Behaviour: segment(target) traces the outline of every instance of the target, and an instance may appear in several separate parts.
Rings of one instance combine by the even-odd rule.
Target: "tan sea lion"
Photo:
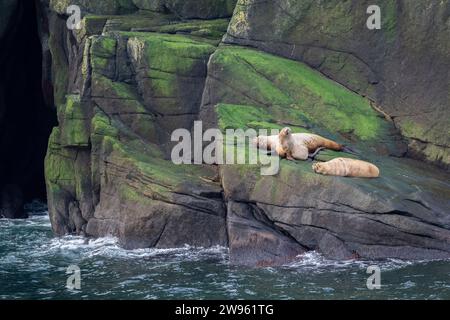
[[[379,177],[380,172],[378,168],[374,165],[368,162],[353,159],[345,158],[336,158],[332,160],[327,162],[315,163],[312,166],[313,170],[317,173],[325,175],[331,175],[347,177],[353,177],[374,178]]]
[[[329,149],[337,151],[343,151],[346,147],[333,141],[314,134],[304,133],[297,133],[293,134],[290,128],[287,127],[282,129],[278,136],[278,142],[274,148],[280,157],[285,157],[289,160],[306,160],[310,157],[314,157],[316,153],[322,149]],[[309,153],[315,153],[312,155]]]

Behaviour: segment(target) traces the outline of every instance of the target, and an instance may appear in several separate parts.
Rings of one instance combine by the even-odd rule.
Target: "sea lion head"
[[[292,132],[292,130],[288,127],[286,127],[282,129],[280,133],[280,136],[284,136],[282,137],[289,136]]]
[[[313,171],[320,174],[323,173],[323,167],[321,163],[315,163],[312,165],[312,169],[315,170]]]

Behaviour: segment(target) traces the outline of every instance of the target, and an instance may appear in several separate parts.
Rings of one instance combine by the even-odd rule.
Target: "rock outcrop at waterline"
[[[238,264],[259,265],[281,264],[308,250],[318,250],[330,258],[385,258],[426,259],[450,257],[450,173],[425,163],[405,158],[408,143],[396,125],[373,108],[370,100],[354,92],[359,92],[376,100],[380,108],[388,113],[393,106],[406,112],[406,104],[396,104],[391,95],[379,100],[371,89],[376,82],[390,84],[396,81],[390,70],[377,79],[368,78],[368,65],[352,64],[352,57],[323,50],[296,51],[302,34],[311,38],[310,43],[319,43],[313,37],[322,29],[326,40],[343,13],[349,18],[344,31],[353,30],[352,23],[359,23],[366,10],[356,1],[346,1],[351,7],[327,6],[311,1],[277,1],[281,7],[271,7],[271,2],[239,1],[229,26],[231,1],[206,0],[195,6],[182,1],[103,1],[101,7],[87,1],[77,1],[84,9],[82,30],[69,31],[65,28],[64,1],[41,1],[49,27],[48,44],[52,59],[52,73],[59,123],[51,135],[46,160],[46,176],[50,216],[55,234],[77,233],[96,237],[115,234],[126,248],[229,245],[231,262]],[[273,176],[261,176],[257,165],[222,165],[218,167],[202,165],[174,165],[170,160],[170,133],[178,127],[190,128],[196,119],[203,120],[205,127],[270,129],[289,126],[296,132],[313,132],[355,148],[384,173],[380,179],[372,180],[319,176],[312,171],[310,162],[281,161],[280,173]],[[409,77],[416,77],[418,86],[411,86],[408,104],[438,112],[448,110],[448,102],[438,98],[439,105],[427,104],[431,99],[415,99],[419,84],[429,78],[418,69]],[[440,54],[442,48],[429,47],[425,53],[419,50],[409,57],[407,50],[396,50],[394,54],[416,61]],[[405,29],[404,21],[400,19],[389,28],[393,35]],[[306,17],[316,17],[324,12],[323,28],[319,28]],[[434,34],[438,27],[423,29],[423,38],[442,37]],[[377,48],[391,54],[391,42],[377,42]],[[342,155],[329,151],[320,154],[319,159],[328,160]],[[349,67],[347,88],[324,75],[342,82],[342,75]],[[409,16],[411,8],[404,6],[394,14]],[[408,86],[399,81],[402,99],[407,95]],[[379,2],[385,11],[393,5],[388,0]],[[270,38],[266,24],[277,27]],[[321,58],[316,65],[304,56]],[[440,4],[433,4],[431,12],[440,12]],[[434,123],[425,122],[424,126],[434,130]],[[218,169],[221,182],[213,179]],[[341,52],[348,43],[341,41]],[[360,42],[369,35],[362,32]],[[443,144],[430,138],[430,143]]]

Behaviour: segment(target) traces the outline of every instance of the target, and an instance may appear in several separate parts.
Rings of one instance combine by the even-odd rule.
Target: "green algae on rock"
[[[354,93],[325,77],[320,73],[301,63],[250,49],[232,46],[225,46],[215,52],[210,61],[214,76],[209,80],[213,89],[212,96],[213,106],[220,103],[231,104],[235,103],[236,98],[254,107],[218,105],[218,122],[221,127],[225,127],[230,124],[249,128],[249,123],[256,120],[261,121],[272,122],[280,127],[291,126],[300,132],[313,131],[334,139],[344,140],[367,147],[371,146],[379,149],[383,146],[393,154],[399,154],[404,147],[399,147],[399,137],[395,138],[395,127],[379,115],[371,106],[369,100]],[[201,112],[207,113],[210,107],[206,106]],[[394,135],[391,141],[385,138]]]
[[[203,179],[216,175],[214,168],[203,166],[177,166],[167,159],[164,144],[170,140],[170,132],[180,124],[188,128],[200,105],[209,57],[214,51],[222,34],[226,31],[226,20],[171,22],[177,19],[169,13],[140,13],[135,15],[121,16],[105,16],[85,15],[83,30],[75,31],[79,48],[77,63],[81,66],[82,81],[68,88],[70,93],[58,109],[61,125],[54,133],[47,157],[49,208],[55,233],[62,234],[76,232],[94,236],[117,235],[124,247],[131,248],[151,246],[166,247],[188,244],[205,246],[226,245],[225,211],[220,197],[221,189],[218,184]],[[60,171],[69,172],[72,176],[60,181]],[[141,32],[132,30],[154,28],[156,32]],[[75,129],[80,124],[87,124],[86,131]],[[185,233],[178,229],[189,227],[193,232]],[[205,230],[201,236],[193,230]],[[71,91],[82,91],[78,96]],[[83,134],[83,139],[74,134]]]
[[[56,234],[76,233],[95,237],[115,235],[126,248],[223,245],[230,247],[230,261],[235,264],[258,265],[284,264],[307,250],[317,250],[332,259],[377,258],[428,259],[449,257],[448,174],[416,161],[398,158],[406,153],[406,145],[395,125],[399,123],[404,136],[411,138],[425,134],[427,120],[418,128],[416,115],[408,125],[408,116],[390,121],[371,107],[371,99],[378,101],[383,112],[386,99],[377,100],[380,70],[350,53],[361,49],[341,47],[342,37],[356,34],[355,23],[364,22],[365,10],[358,15],[353,11],[363,6],[359,2],[273,1],[239,1],[227,33],[228,17],[232,14],[235,1],[171,1],[105,1],[103,7],[78,1],[87,10],[80,30],[69,33],[62,32],[64,19],[54,0],[49,14],[53,17],[51,46],[55,79],[62,79],[55,89],[60,123],[50,139],[46,163],[46,171],[51,221]],[[382,172],[381,178],[372,181],[315,175],[310,163],[281,160],[279,173],[268,177],[260,174],[261,164],[217,165],[176,165],[170,160],[173,130],[183,128],[189,133],[195,120],[203,120],[204,128],[235,129],[280,129],[288,125],[296,132],[312,132],[354,147],[360,154],[345,156],[366,159],[377,164]],[[387,13],[386,29],[374,36],[383,38],[380,48],[393,45],[403,32],[403,22],[393,1],[384,1],[381,9]],[[343,154],[327,150],[320,153],[316,160],[327,161]],[[237,145],[235,156],[250,157],[245,146]],[[329,41],[330,47],[309,45]],[[262,155],[261,160],[271,160],[271,155]],[[439,154],[433,149],[420,151]]]
[[[381,8],[381,30],[370,30],[366,28],[367,8],[374,4],[368,0],[360,1],[344,1],[336,0],[319,2],[314,0],[299,1],[295,0],[265,1],[253,0],[239,0],[224,42],[228,44],[251,46],[260,50],[303,62],[350,89],[376,102],[380,110],[389,115],[409,143],[409,155],[432,163],[447,169],[450,163],[448,155],[450,145],[449,136],[442,134],[442,128],[448,126],[449,113],[448,102],[448,71],[450,63],[448,41],[449,33],[448,16],[448,3],[444,1],[428,2],[383,0],[376,4]],[[403,124],[409,121],[427,130],[412,133],[411,130],[403,130]]]

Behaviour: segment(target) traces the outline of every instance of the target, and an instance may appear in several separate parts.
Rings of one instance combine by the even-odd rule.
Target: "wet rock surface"
[[[404,156],[414,155],[445,168],[448,164],[448,138],[443,132],[448,129],[448,98],[443,95],[446,76],[443,71],[448,63],[444,42],[448,24],[429,25],[438,19],[445,20],[446,2],[434,3],[421,15],[412,13],[422,5],[404,1],[382,1],[383,10],[390,10],[391,20],[383,31],[371,33],[357,26],[366,24],[365,2],[348,1],[338,5],[312,1],[239,1],[230,22],[234,1],[201,1],[197,6],[188,1],[133,1],[78,2],[83,12],[82,30],[69,31],[65,27],[65,1],[41,1],[42,11],[48,23],[48,35],[43,27],[41,39],[51,56],[51,78],[59,125],[53,129],[48,148],[45,170],[49,209],[53,230],[57,235],[76,233],[94,237],[115,235],[125,248],[196,246],[229,246],[231,263],[262,266],[283,264],[309,250],[318,250],[327,257],[340,260],[366,258],[436,259],[450,257],[450,174],[442,168]],[[382,171],[379,180],[322,176],[314,173],[309,162],[281,160],[279,173],[262,177],[259,165],[174,165],[170,159],[172,130],[179,128],[192,129],[193,120],[203,120],[204,128],[279,129],[288,125],[295,132],[313,132],[352,147],[358,155],[324,151],[319,154],[316,161],[326,161],[339,156],[355,157],[375,163]],[[419,22],[416,27],[430,34],[412,38],[404,26],[409,20]]]

